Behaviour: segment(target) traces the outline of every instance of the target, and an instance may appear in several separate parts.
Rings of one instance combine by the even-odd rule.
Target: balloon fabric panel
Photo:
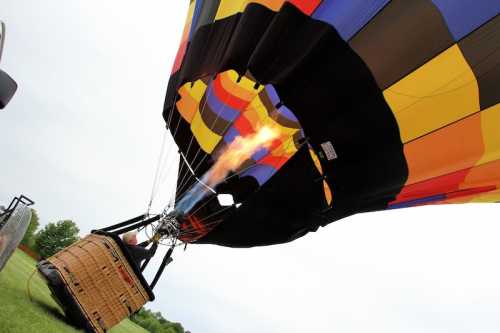
[[[174,63],[172,70],[172,74],[179,70],[185,55],[189,40],[195,6],[195,1],[191,1],[189,6],[187,15],[183,31],[179,48],[175,58]]]
[[[326,22],[334,26],[339,33],[345,40],[349,40],[377,14],[390,0],[323,0],[311,17]]]
[[[500,13],[500,1],[482,0],[431,0],[439,9],[447,23],[455,41],[458,41],[486,22]]]
[[[381,89],[385,89],[401,79],[452,45],[454,41],[439,10],[429,1],[425,0],[406,1],[402,0],[396,0],[390,2],[357,34],[350,40],[350,44],[354,51],[366,62],[376,79]]]
[[[480,105],[483,110],[500,102],[500,89],[498,89],[498,80],[500,77],[500,15],[496,17],[473,32],[458,43],[460,49],[473,71],[478,83],[480,92]]]
[[[408,142],[465,117],[480,110],[478,85],[474,75],[458,46],[455,45],[444,52],[384,91],[384,95],[396,116],[401,132],[402,142]]]

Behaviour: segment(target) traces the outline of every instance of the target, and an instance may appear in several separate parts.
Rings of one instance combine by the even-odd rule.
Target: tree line
[[[185,331],[180,323],[171,322],[165,319],[160,312],[154,312],[146,308],[142,308],[135,314],[130,318],[133,322],[142,327],[150,332],[155,333],[190,333],[189,331]]]

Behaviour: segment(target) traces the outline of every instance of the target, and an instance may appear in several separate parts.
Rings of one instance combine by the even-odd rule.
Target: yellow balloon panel
[[[239,77],[239,74],[233,70],[229,70],[220,74],[220,81],[225,90],[230,91],[232,95],[246,101],[251,101],[255,96],[263,90],[263,86],[260,86],[256,89],[254,89],[255,81],[251,80],[245,76]]]
[[[498,190],[497,190],[486,193],[473,197],[469,202],[485,203],[494,202],[500,202],[500,189]]]
[[[250,3],[258,3],[265,6],[270,9],[276,11],[281,7],[285,0],[221,0],[215,19],[218,20],[235,14],[244,10],[246,6]]]
[[[396,117],[400,130],[402,141],[405,143],[465,117],[480,110],[478,85],[475,76],[459,48],[455,45],[404,78],[384,91],[384,95]]]
[[[205,123],[201,117],[200,112],[196,112],[193,118],[191,125],[191,130],[193,134],[198,142],[201,148],[207,153],[211,153],[220,141],[222,137],[213,132]]]
[[[499,128],[500,122],[500,103],[490,108],[481,112],[481,122],[484,144],[485,148],[485,152],[478,164],[481,164],[500,159],[500,132]]]
[[[194,83],[193,87],[191,87],[191,83],[187,83],[179,89],[179,93],[181,97],[176,104],[179,111],[182,116],[187,122],[191,123],[193,118],[195,114],[199,109],[199,105],[202,97],[207,87],[202,81],[199,80]]]

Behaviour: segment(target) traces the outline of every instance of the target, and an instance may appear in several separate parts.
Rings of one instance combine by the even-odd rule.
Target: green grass
[[[31,333],[35,332],[48,333],[60,333],[58,332],[70,333],[83,332],[72,327],[66,320],[62,311],[55,301],[51,298],[49,289],[41,278],[36,273],[32,279],[30,285],[32,301],[30,301],[27,291],[27,281],[35,269],[35,261],[30,257],[20,250],[16,250],[6,266],[0,273],[0,332],[5,333]],[[127,319],[108,332],[113,333],[146,333],[148,332]]]

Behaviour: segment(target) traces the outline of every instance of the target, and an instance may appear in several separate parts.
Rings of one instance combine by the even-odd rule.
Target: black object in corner
[[[0,109],[3,109],[10,101],[14,95],[17,90],[17,84],[7,73],[0,69]]]

